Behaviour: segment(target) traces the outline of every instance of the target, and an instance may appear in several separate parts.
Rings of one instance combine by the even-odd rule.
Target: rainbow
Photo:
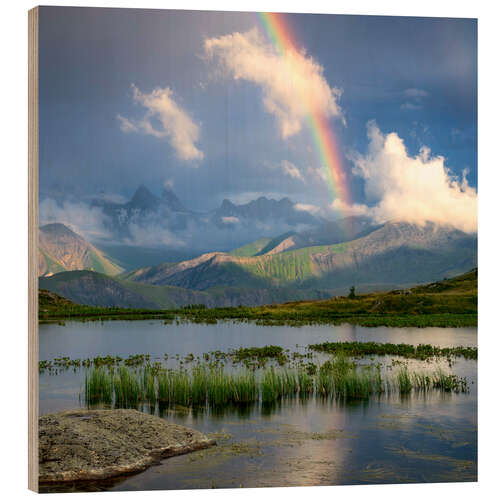
[[[307,113],[307,124],[311,134],[318,158],[324,170],[332,200],[338,198],[346,204],[350,205],[350,194],[344,174],[342,161],[332,128],[322,112],[311,105]],[[289,51],[299,52],[289,25],[287,25],[285,14],[275,13],[259,13],[258,15],[268,37],[280,55],[284,56]]]

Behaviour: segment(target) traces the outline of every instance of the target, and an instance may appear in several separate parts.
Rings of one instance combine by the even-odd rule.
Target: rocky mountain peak
[[[155,210],[158,208],[160,201],[146,186],[140,185],[134,194],[132,198],[129,203],[130,207],[144,210]]]
[[[171,188],[165,187],[162,193],[161,198],[161,202],[171,210],[176,211],[186,211],[186,208]]]

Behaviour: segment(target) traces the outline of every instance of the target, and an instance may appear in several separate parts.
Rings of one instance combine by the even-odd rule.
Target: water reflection
[[[158,405],[141,409],[176,423],[192,427],[217,437],[218,447],[169,459],[134,476],[99,482],[51,487],[50,491],[134,490],[193,488],[392,483],[409,482],[476,481],[477,475],[477,416],[476,361],[456,359],[452,371],[473,383],[468,394],[445,393],[436,391],[417,393],[402,398],[399,394],[384,394],[370,399],[344,402],[318,397],[284,399],[270,404],[237,405],[213,409]],[[275,344],[296,351],[298,346],[334,340],[351,341],[371,340],[396,343],[429,343],[440,346],[477,345],[475,328],[462,329],[362,328],[350,325],[306,327],[261,327],[249,324],[193,325],[169,325],[150,321],[142,322],[66,323],[66,326],[40,325],[40,359],[50,359],[60,356],[83,358],[109,354],[126,357],[131,354],[148,353],[162,357],[164,353],[185,356],[191,352],[195,355],[214,350]],[[78,407],[83,370],[69,371],[55,375],[41,374],[40,379],[40,414]],[[410,360],[409,368],[447,367],[446,361],[428,363]],[[388,358],[382,360],[385,365],[391,364]]]

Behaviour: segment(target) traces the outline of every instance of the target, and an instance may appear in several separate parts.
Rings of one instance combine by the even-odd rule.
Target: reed
[[[255,372],[247,370],[234,375],[232,380],[233,388],[233,392],[232,403],[242,403],[246,404],[258,401],[259,397],[259,388],[255,373]]]
[[[142,384],[142,394],[144,399],[148,400],[150,404],[155,404],[157,397],[157,393],[155,381],[155,375],[153,370],[150,365],[146,365],[143,371],[141,380]]]
[[[261,380],[261,397],[263,403],[267,403],[275,401],[281,397],[282,393],[282,388],[281,377],[277,373],[273,366],[271,368],[264,370]]]
[[[130,407],[135,408],[143,398],[143,391],[141,387],[139,376],[137,372],[124,366],[120,366],[112,379],[113,383],[115,399],[115,405],[121,407],[128,408]]]
[[[412,382],[412,378],[409,373],[407,367],[404,367],[398,372],[396,380],[397,386],[399,390],[400,394],[409,394],[411,391],[413,386]]]
[[[89,372],[85,372],[85,400],[88,405],[100,403],[111,404],[113,395],[113,383],[112,376],[103,368],[99,367],[93,369]]]
[[[208,407],[216,409],[229,405],[245,405],[261,401],[264,405],[276,403],[284,398],[297,396],[304,398],[314,396],[340,400],[365,399],[394,390],[403,396],[415,391],[426,391],[433,389],[449,392],[466,392],[468,388],[466,380],[439,370],[432,373],[410,372],[407,367],[401,368],[395,377],[383,377],[380,365],[358,366],[343,355],[338,356],[311,371],[309,364],[294,369],[269,367],[258,371],[243,369],[236,372],[225,371],[222,366],[197,364],[189,369],[168,370],[156,364],[139,368],[123,365],[116,368],[93,367],[85,372],[85,400],[87,404],[113,404],[117,407],[136,407],[142,403],[149,403],[153,408],[157,403],[162,407],[174,405],[197,408]]]

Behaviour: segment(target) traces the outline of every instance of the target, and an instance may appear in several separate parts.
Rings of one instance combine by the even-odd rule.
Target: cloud
[[[304,182],[304,178],[302,174],[298,168],[292,163],[291,162],[286,160],[282,160],[280,163],[280,167],[283,172],[287,175],[295,179],[297,179],[303,182]]]
[[[139,128],[133,123],[128,119],[118,114],[117,117],[120,122],[120,128],[124,133],[137,132],[139,131]]]
[[[100,207],[92,207],[84,203],[66,201],[59,203],[49,197],[39,203],[39,216],[40,226],[50,223],[62,223],[87,240],[92,241],[100,241],[109,239],[111,235],[106,228],[106,218]]]
[[[323,167],[315,167],[309,166],[307,170],[309,176],[322,183],[324,183],[328,182],[327,176]]]
[[[403,141],[396,133],[383,134],[373,120],[367,124],[369,143],[368,152],[364,156],[358,153],[350,156],[355,166],[354,173],[365,180],[365,192],[369,205],[347,205],[336,199],[332,205],[333,209],[358,211],[373,216],[377,221],[398,220],[420,224],[431,222],[451,226],[466,232],[477,232],[477,191],[468,184],[466,177],[467,171],[463,172],[461,178],[454,176],[445,163],[444,156],[433,156],[428,147],[422,147],[417,155],[413,157],[408,154]]]
[[[298,211],[304,211],[309,213],[312,215],[318,214],[321,210],[320,207],[310,204],[298,203],[294,205],[294,209]]]
[[[125,244],[133,246],[139,246],[155,248],[164,246],[177,249],[186,247],[186,243],[179,237],[159,222],[150,221],[144,224],[130,223],[128,226],[130,233],[130,237],[123,240]]]
[[[400,108],[403,110],[417,110],[422,108],[422,106],[421,105],[410,102],[406,102],[402,104],[401,104]]]
[[[203,160],[203,154],[194,144],[199,141],[200,131],[199,126],[192,120],[188,113],[175,102],[173,91],[167,87],[154,89],[150,94],[142,93],[136,86],[132,85],[134,102],[140,104],[147,109],[142,119],[138,120],[132,120],[117,114],[121,129],[124,133],[139,132],[161,139],[167,139],[175,151],[180,160]]]
[[[404,90],[403,94],[407,97],[411,97],[420,98],[429,96],[428,92],[422,89],[414,88],[409,88],[405,90]]]
[[[414,88],[409,88],[403,91],[404,96],[409,99],[405,102],[401,104],[400,108],[403,110],[410,111],[417,110],[422,108],[422,103],[423,99],[429,95],[428,92],[422,89]]]
[[[174,181],[171,179],[165,179],[164,184],[163,182],[163,187],[166,189],[172,189],[174,185]]]
[[[100,192],[95,198],[95,199],[100,200],[107,202],[119,204],[123,204],[127,202],[127,198],[120,194],[114,193],[110,193]]]
[[[222,223],[225,224],[236,224],[240,223],[240,219],[238,217],[234,216],[225,216],[221,218]]]
[[[206,39],[204,46],[207,57],[215,61],[225,76],[238,80],[244,80],[254,83],[262,89],[263,103],[266,110],[275,116],[279,124],[282,138],[287,138],[299,132],[308,116],[311,112],[320,113],[325,117],[342,117],[342,111],[338,103],[342,91],[335,87],[330,87],[324,76],[323,67],[304,51],[288,50],[282,55],[262,38],[256,28],[244,33],[237,32],[216,38]]]

